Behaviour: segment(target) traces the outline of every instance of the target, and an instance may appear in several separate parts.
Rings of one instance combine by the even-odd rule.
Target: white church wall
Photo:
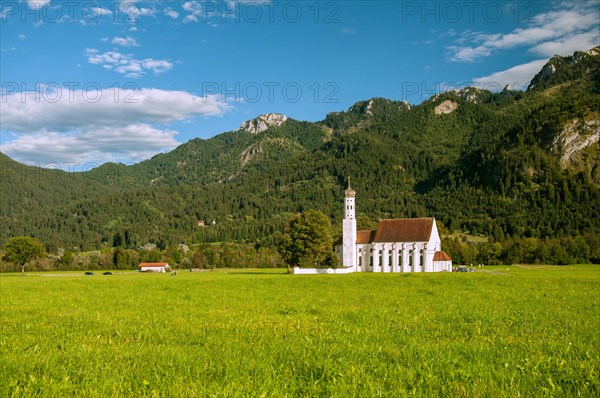
[[[358,245],[357,243],[357,252],[358,256],[357,265],[357,271],[360,272],[366,272],[369,260],[368,255],[369,254],[367,245]]]
[[[430,238],[428,244],[428,248],[434,251],[440,251],[441,249],[441,241],[437,227],[436,221],[434,217],[433,221],[432,232],[431,230]]]
[[[437,223],[434,217],[429,241],[427,243],[427,268],[426,272],[440,272],[436,271],[436,267],[434,265],[433,258],[436,251],[441,251],[441,241],[437,227]]]
[[[434,272],[451,272],[452,270],[452,262],[450,261],[435,261],[433,262],[434,266]]]
[[[423,272],[423,265],[421,262],[421,253],[422,247],[420,243],[413,243],[408,247],[412,246],[411,251],[409,254],[409,265],[412,257],[412,264],[411,271],[408,272]]]
[[[319,275],[324,274],[347,274],[355,272],[354,269],[350,268],[307,268],[293,267],[293,274],[298,275]]]

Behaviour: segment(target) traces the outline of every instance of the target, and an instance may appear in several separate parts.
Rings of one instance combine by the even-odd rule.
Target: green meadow
[[[261,270],[166,274],[124,274],[83,276],[83,272],[28,275],[0,274],[0,306],[2,325],[0,340],[0,394],[4,397],[109,397],[113,396],[186,397],[402,397],[503,397],[507,396],[598,397],[600,393],[600,265],[554,267],[490,267],[471,273],[411,274],[289,275],[280,270]]]

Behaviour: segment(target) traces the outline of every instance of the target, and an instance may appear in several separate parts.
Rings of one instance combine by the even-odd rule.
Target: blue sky
[[[600,1],[590,1],[282,1],[107,1],[3,0],[0,4],[0,128],[2,152],[23,163],[67,170],[86,170],[108,161],[136,163],[194,138],[209,138],[221,132],[235,130],[244,121],[263,113],[278,112],[299,120],[320,121],[331,111],[345,110],[356,102],[378,96],[417,104],[434,93],[469,85],[496,90],[508,84],[522,89],[553,54],[568,55],[600,44]]]

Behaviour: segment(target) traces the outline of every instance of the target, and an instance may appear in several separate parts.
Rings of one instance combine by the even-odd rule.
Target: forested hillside
[[[600,48],[568,57],[553,57],[534,79],[528,92],[506,90],[497,94],[473,88],[439,94],[417,106],[379,98],[357,103],[346,111],[329,114],[322,122],[312,123],[289,119],[280,126],[258,133],[230,131],[207,140],[196,139],[133,166],[107,164],[85,173],[70,173],[25,167],[1,154],[2,193],[0,198],[1,246],[12,236],[27,235],[38,237],[51,251],[59,247],[84,250],[112,246],[115,236],[127,234],[131,247],[160,242],[170,244],[224,241],[259,242],[268,246],[292,213],[315,208],[328,214],[337,228],[341,228],[343,190],[347,176],[351,176],[357,199],[360,226],[369,227],[380,218],[434,216],[452,232],[460,231],[492,238],[489,242],[505,242],[523,239],[557,239],[582,237],[590,248],[600,230],[600,109]],[[206,227],[197,227],[198,220],[206,221]]]

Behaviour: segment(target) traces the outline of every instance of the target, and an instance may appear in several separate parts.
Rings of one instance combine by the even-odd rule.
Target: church
[[[356,192],[349,187],[345,192],[345,203],[342,239],[335,245],[335,252],[339,259],[339,267],[350,272],[452,272],[452,260],[441,248],[441,241],[434,218],[388,219],[380,220],[376,230],[357,230],[357,224],[355,216],[355,204]]]

